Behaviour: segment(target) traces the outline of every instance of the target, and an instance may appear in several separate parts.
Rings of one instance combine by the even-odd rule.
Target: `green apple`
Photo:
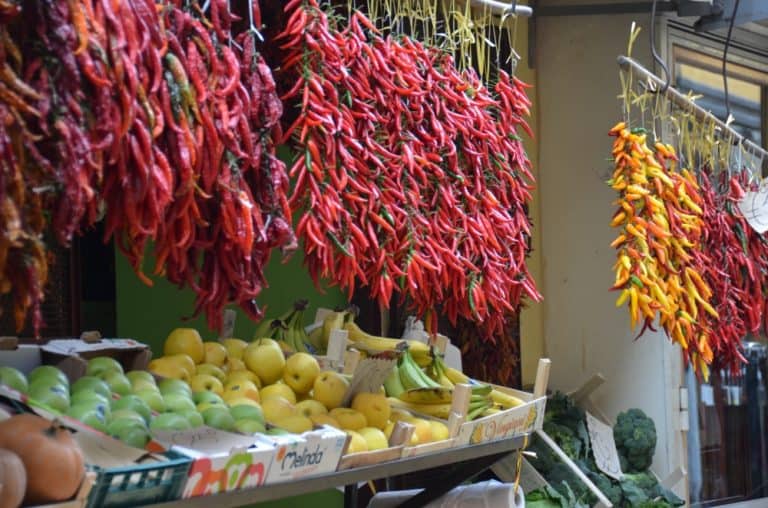
[[[93,376],[83,376],[70,386],[70,393],[73,394],[85,391],[92,391],[103,395],[108,398],[111,398],[112,392],[108,384],[100,378]]]
[[[131,394],[123,396],[119,399],[112,401],[112,410],[126,409],[130,409],[140,414],[146,422],[149,422],[151,415],[151,409],[147,403],[141,398],[136,395]]]
[[[66,375],[56,367],[45,365],[34,368],[30,373],[27,378],[30,385],[35,381],[47,379],[63,385],[69,388],[69,381]]]
[[[115,419],[106,427],[106,433],[128,445],[137,448],[144,448],[150,440],[149,430],[143,420],[139,420],[127,418]]]
[[[207,426],[222,430],[229,431],[233,430],[235,421],[226,406],[213,406],[204,410],[202,414],[204,421]]]
[[[104,374],[102,378],[107,384],[113,393],[116,393],[122,396],[130,394],[132,391],[132,387],[130,382],[124,374],[120,372],[113,371]]]
[[[204,420],[202,416],[198,411],[194,410],[195,411],[186,411],[179,414],[187,418],[192,428],[200,427],[204,425]]]
[[[190,397],[192,396],[192,391],[188,384],[184,381],[180,379],[167,378],[162,380],[158,383],[158,387],[161,393],[164,395],[171,393],[183,393]]]
[[[116,372],[121,374],[125,373],[120,363],[113,358],[109,357],[97,357],[89,360],[87,366],[86,375],[104,378],[109,373]]]
[[[187,411],[191,411],[196,409],[195,405],[190,398],[182,394],[176,393],[171,393],[164,396],[164,400],[167,412],[181,413]]]
[[[237,432],[248,435],[252,435],[258,433],[265,433],[266,431],[265,425],[261,421],[250,419],[240,419],[235,421],[234,426],[234,430]]]
[[[213,405],[219,404],[220,405],[225,405],[224,401],[221,396],[213,392],[205,390],[205,391],[194,392],[192,397],[195,404],[209,403]]]
[[[36,382],[31,383],[28,395],[31,400],[49,407],[59,412],[64,412],[70,406],[70,400],[67,386],[50,379],[44,378],[38,378]]]
[[[143,400],[150,408],[152,410],[156,412],[164,412],[166,409],[166,405],[163,397],[155,387],[151,389],[142,389],[135,392],[135,395]]]
[[[148,383],[156,387],[156,382],[154,376],[150,372],[141,370],[133,370],[126,373],[126,376],[132,384],[134,384],[140,381]]]
[[[29,386],[26,378],[22,372],[12,367],[6,366],[2,366],[0,369],[0,384],[4,384],[17,391],[23,393],[27,393]]]
[[[110,409],[112,400],[111,396],[105,396],[102,394],[96,392],[86,391],[74,392],[70,397],[70,405],[85,403],[99,404],[104,406]]]
[[[191,427],[189,420],[180,414],[174,413],[161,413],[153,418],[150,424],[150,429],[154,431],[157,430],[170,430],[174,431],[189,430]]]
[[[262,409],[256,406],[241,404],[242,405],[237,405],[230,408],[230,413],[235,420],[249,419],[250,420],[256,420],[263,423],[264,421],[264,417]]]
[[[112,412],[111,417],[112,422],[119,420],[129,419],[137,420],[141,423],[146,425],[146,422],[142,415],[130,409],[120,409]]]
[[[67,415],[97,430],[104,432],[109,419],[108,415],[102,408],[94,407],[86,403],[80,403],[69,408],[66,412]]]

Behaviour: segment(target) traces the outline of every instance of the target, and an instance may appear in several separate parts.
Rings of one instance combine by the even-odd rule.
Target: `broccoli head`
[[[618,415],[616,423],[613,429],[614,437],[619,455],[624,458],[622,468],[626,464],[626,472],[630,473],[645,471],[650,468],[655,450],[657,439],[655,424],[642,410],[634,408]]]

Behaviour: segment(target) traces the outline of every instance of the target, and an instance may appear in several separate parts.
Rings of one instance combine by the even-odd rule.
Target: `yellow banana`
[[[493,389],[490,394],[490,396],[494,403],[499,405],[506,409],[513,408],[525,404],[525,402],[519,398],[496,389]]]
[[[354,342],[366,349],[379,352],[395,350],[397,345],[404,341],[401,339],[379,337],[368,334],[359,328],[355,322],[346,322],[343,327],[348,332],[350,341]],[[429,358],[429,346],[423,342],[412,340],[408,340],[407,342],[410,353],[418,362],[418,357],[424,357]]]
[[[454,368],[446,366],[445,373],[446,377],[454,384],[466,384],[470,382],[470,378],[460,371]]]
[[[452,389],[444,388],[423,388],[421,389],[408,390],[401,393],[398,397],[402,401],[415,404],[432,404],[451,403],[452,399]]]

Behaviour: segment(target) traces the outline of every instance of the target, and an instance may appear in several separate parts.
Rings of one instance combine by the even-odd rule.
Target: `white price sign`
[[[586,416],[588,431],[595,461],[598,468],[607,475],[617,480],[621,480],[623,474],[621,470],[620,462],[613,435],[613,431],[611,427],[603,423],[588,412],[586,412]]]
[[[762,234],[768,231],[768,182],[763,181],[756,192],[749,191],[745,195],[737,204],[739,210],[749,224],[757,233]]]

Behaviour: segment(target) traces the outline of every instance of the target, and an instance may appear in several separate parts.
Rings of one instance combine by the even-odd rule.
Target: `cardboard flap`
[[[397,363],[397,354],[392,352],[387,352],[363,360],[358,363],[353,376],[343,400],[342,405],[348,407],[356,394],[364,392],[376,393],[390,374]]]
[[[178,446],[210,455],[222,453],[228,454],[235,449],[248,448],[256,443],[256,437],[227,432],[205,426],[198,428],[180,431],[152,431],[153,438],[167,447]]]
[[[85,461],[88,465],[106,469],[129,466],[138,463],[149,455],[146,450],[131,447],[126,445],[120,441],[109,437],[85,431],[73,433],[73,437],[82,450]]]

